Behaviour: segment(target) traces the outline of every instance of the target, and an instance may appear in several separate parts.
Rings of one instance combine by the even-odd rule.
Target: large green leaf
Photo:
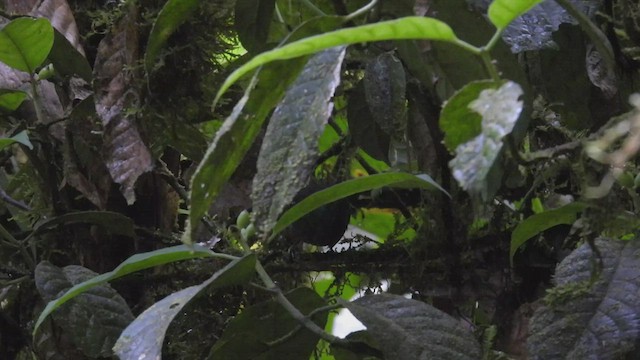
[[[472,332],[464,327],[460,321],[426,303],[405,298],[398,295],[381,294],[365,296],[352,302],[342,302],[347,309],[366,326],[369,334],[384,354],[385,359],[462,359],[475,360],[481,358],[481,349]]]
[[[274,63],[264,67],[257,75],[258,86],[251,91],[251,85],[243,97],[236,105],[231,115],[226,119],[199,165],[192,180],[190,197],[191,203],[188,226],[182,239],[186,243],[192,243],[192,233],[224,184],[230,177],[255,139],[271,109],[276,106],[290,83],[295,80],[299,72],[306,63],[307,58],[299,58],[284,62]],[[323,17],[311,20],[300,26],[291,36],[291,40],[320,32],[327,31],[339,25],[342,20],[336,17]]]
[[[150,34],[144,59],[145,69],[148,74],[152,71],[160,51],[170,36],[193,12],[199,4],[199,0],[168,0],[163,7],[154,23]]]
[[[254,222],[260,231],[267,232],[273,227],[282,211],[292,202],[294,197],[307,183],[315,168],[315,163],[318,156],[318,141],[333,110],[331,99],[340,81],[340,71],[345,52],[345,47],[336,47],[319,53],[311,58],[299,76],[286,93],[282,101],[275,110],[270,120],[262,145],[257,163],[257,172],[254,178],[252,193]]]
[[[18,18],[7,24],[0,32],[0,60],[11,67],[15,69],[33,74],[46,58],[53,45],[54,39],[53,28],[48,20],[41,18],[37,19],[27,18]]]
[[[230,322],[221,337],[212,348],[208,359],[223,360],[257,360],[280,359],[308,359],[319,340],[318,336],[303,328],[298,331],[285,341],[280,341],[275,345],[269,346],[269,342],[274,342],[288,334],[301,325],[275,299],[246,308]],[[296,308],[304,314],[309,314],[310,312],[326,305],[325,301],[309,288],[302,287],[293,290],[285,295]],[[311,318],[320,328],[324,328],[327,320],[327,311],[315,315]]]
[[[107,357],[112,355],[112,348],[121,332],[134,318],[125,300],[113,289],[107,284],[102,284],[73,299],[58,310],[53,317],[56,324],[66,336],[86,355],[90,358]],[[67,266],[61,269],[44,260],[35,268],[35,281],[37,289],[45,300],[51,300],[68,290],[73,286],[95,277],[97,274],[92,271],[81,266],[73,265]]]
[[[595,241],[596,253],[589,244],[585,243],[564,259],[558,266],[553,280],[555,287],[548,292],[544,305],[538,308],[529,322],[529,336],[527,340],[527,349],[531,360],[562,359],[636,359],[638,354],[638,340],[640,332],[640,304],[637,300],[640,296],[640,242],[636,239],[629,241],[602,238]],[[594,265],[601,261],[602,267],[595,277],[598,266]]]
[[[521,222],[512,232],[510,250],[510,260],[513,264],[513,257],[519,248],[536,235],[548,229],[558,225],[571,225],[577,220],[577,215],[588,206],[583,203],[574,202],[558,208],[533,215]]]
[[[335,46],[355,44],[365,42],[401,39],[426,39],[446,41],[465,47],[470,47],[466,43],[458,39],[451,28],[445,23],[435,19],[422,17],[406,17],[404,18],[333,31],[309,37],[303,39],[258,55],[230,74],[219,90],[214,101],[215,104],[225,91],[241,77],[257,67],[273,61],[290,59],[315,53]]]
[[[39,317],[34,328],[33,333],[35,334],[46,317],[66,302],[83,293],[95,287],[134,272],[169,263],[190,259],[215,256],[215,253],[208,249],[200,246],[193,246],[179,245],[171,247],[144,253],[137,254],[130,257],[113,270],[78,284],[72,287],[56,299],[49,302]]]
[[[90,83],[92,80],[92,68],[85,56],[77,50],[75,46],[69,42],[65,36],[56,30],[54,30],[54,42],[48,57],[57,72],[64,77],[75,75],[79,76],[84,80]]]
[[[488,16],[490,20],[496,27],[500,31],[504,30],[512,21],[532,8],[544,0],[494,0],[488,10]]]
[[[162,359],[162,347],[167,329],[173,320],[183,309],[186,305],[205,290],[211,290],[236,285],[246,284],[254,274],[256,260],[254,255],[252,254],[233,261],[223,268],[214,273],[210,278],[198,285],[192,286],[171,294],[147,309],[132,322],[122,333],[115,344],[114,351],[121,360],[136,360],[144,358],[155,359]]]
[[[452,96],[444,105],[441,112],[439,122],[440,127],[444,134],[444,143],[450,152],[454,152],[457,146],[470,140],[479,135],[483,129],[481,125],[482,119],[479,113],[469,108],[469,104],[478,98],[481,92],[486,89],[495,89],[503,83],[490,80],[480,81],[470,82]]]
[[[272,239],[288,226],[304,216],[326,204],[339,200],[358,193],[387,186],[411,188],[419,188],[431,190],[437,189],[448,195],[449,194],[432,179],[427,175],[414,175],[406,173],[384,173],[353,179],[337,184],[315,193],[306,198],[285,212],[280,218],[273,229],[270,239]]]
[[[132,219],[120,213],[107,211],[84,211],[80,212],[75,212],[62,215],[37,223],[33,231],[29,236],[32,237],[56,226],[63,224],[86,223],[100,225],[114,234],[135,237],[134,227],[134,223]]]
[[[263,51],[269,35],[269,30],[275,7],[275,0],[237,0],[235,7],[235,18],[234,25],[240,41],[245,49],[251,53]]]

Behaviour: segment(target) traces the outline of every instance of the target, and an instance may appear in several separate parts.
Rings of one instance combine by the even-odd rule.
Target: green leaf
[[[481,358],[481,347],[470,330],[464,327],[460,321],[426,303],[390,294],[367,295],[352,302],[340,302],[359,320],[367,327],[367,331],[374,340],[375,344],[382,350],[385,359],[462,359],[475,360]]]
[[[544,0],[494,0],[488,10],[488,16],[490,20],[496,27],[500,31],[504,30],[512,21],[532,8]]]
[[[541,213],[532,215],[520,223],[512,232],[510,250],[510,260],[513,264],[513,258],[517,250],[529,240],[538,234],[557,225],[571,225],[576,221],[578,213],[582,211],[588,206],[584,203],[574,202],[556,209],[545,211]]]
[[[18,70],[33,74],[39,66],[43,63],[53,46],[54,38],[53,28],[47,19],[19,18],[8,23],[0,32],[0,60],[9,66]]]
[[[66,338],[70,340],[89,358],[110,357],[113,353],[112,348],[122,331],[134,318],[125,300],[113,289],[107,284],[102,284],[79,296],[63,306],[53,316],[54,320]],[[95,277],[97,274],[90,270],[81,266],[73,265],[67,266],[61,269],[44,260],[35,268],[35,281],[37,289],[45,300],[49,300],[68,290],[73,286]]]
[[[223,360],[257,360],[280,359],[308,359],[319,340],[318,336],[303,328],[296,332],[288,339],[271,346],[268,345],[289,334],[301,324],[274,299],[266,302],[243,309],[241,313],[231,321],[220,338],[211,349],[208,359]],[[326,305],[325,301],[309,288],[302,287],[293,290],[285,295],[294,306],[305,315]],[[327,320],[327,312],[322,312],[310,317],[320,328],[324,328]]]
[[[224,92],[241,77],[257,67],[273,61],[290,59],[310,54],[336,46],[355,44],[365,42],[401,39],[426,39],[447,41],[464,47],[466,44],[457,38],[451,28],[446,24],[436,19],[421,17],[406,17],[404,18],[333,31],[309,37],[263,53],[255,57],[229,75],[217,93],[214,103],[218,101]]]
[[[197,246],[178,245],[171,247],[134,255],[130,257],[113,270],[83,282],[75,285],[55,300],[49,302],[39,317],[33,331],[34,335],[46,317],[66,302],[94,287],[121,277],[131,273],[157,266],[184,260],[215,256],[215,253],[205,247]]]
[[[1,150],[10,145],[16,143],[20,143],[28,147],[29,149],[33,149],[33,145],[31,143],[25,130],[24,130],[12,137],[8,138],[0,138],[0,150]]]
[[[637,299],[640,292],[640,241],[636,239],[628,241],[600,238],[595,241],[596,253],[590,244],[585,243],[565,258],[557,267],[553,280],[555,287],[549,290],[544,303],[535,312],[529,323],[527,346],[528,353],[536,355],[531,359],[629,359],[638,358],[637,342],[640,331],[640,305]],[[601,267],[594,264],[601,262]]]
[[[0,109],[10,112],[15,111],[22,103],[26,97],[27,94],[25,92],[18,90],[10,90],[0,89]]]
[[[262,145],[257,163],[257,172],[254,178],[252,192],[254,224],[263,232],[269,232],[282,212],[292,201],[295,195],[306,185],[315,168],[318,155],[318,141],[324,130],[328,119],[332,115],[333,105],[331,100],[340,81],[340,71],[345,52],[345,47],[336,47],[319,53],[311,58],[299,76],[289,89],[271,117]]]
[[[237,0],[235,7],[235,18],[234,25],[240,41],[245,49],[252,53],[263,51],[268,38],[272,18],[275,7],[275,0]]]
[[[90,84],[92,80],[92,68],[85,56],[79,52],[75,46],[69,42],[65,36],[56,30],[54,30],[54,42],[48,57],[57,72],[64,77],[75,75],[77,75]]]
[[[469,104],[478,98],[481,92],[486,89],[494,89],[505,83],[489,80],[471,82],[455,93],[444,105],[441,112],[439,122],[440,127],[444,134],[444,142],[447,148],[450,152],[454,152],[457,146],[470,140],[479,135],[482,130],[481,124],[482,118],[479,113],[469,108]]]
[[[321,206],[352,195],[366,191],[386,186],[413,188],[419,188],[431,190],[437,189],[449,195],[445,190],[426,174],[420,175],[414,175],[406,173],[386,173],[362,177],[346,181],[317,192],[304,199],[284,213],[280,218],[274,227],[270,237],[270,241],[288,226]]]
[[[254,276],[256,257],[252,254],[233,261],[213,274],[209,279],[198,285],[192,286],[171,294],[147,309],[132,322],[122,333],[115,344],[114,351],[121,360],[134,360],[146,358],[153,359],[161,359],[163,344],[167,329],[175,317],[198,295],[203,293],[205,289],[209,291],[225,287],[245,284]]]
[[[243,97],[236,105],[232,113],[217,132],[214,141],[209,147],[203,159],[200,163],[192,180],[190,197],[191,203],[188,226],[183,236],[183,242],[192,243],[192,233],[211,204],[218,194],[220,190],[233,173],[255,139],[262,126],[263,122],[281,98],[290,83],[295,80],[299,72],[306,63],[307,58],[299,58],[288,61],[270,64],[261,70],[251,82],[255,84],[259,80],[260,85],[251,91],[252,85],[248,88]],[[323,17],[310,20],[302,25],[292,33],[291,38],[302,37],[334,28],[340,24],[340,18],[332,17]]]
[[[519,99],[523,93],[521,87],[516,83],[509,81],[504,84],[498,89],[486,89],[481,92],[478,98],[469,104],[469,108],[480,114],[482,118],[481,127],[482,133],[469,141],[459,145],[456,149],[456,157],[449,162],[454,177],[463,189],[475,196],[480,196],[484,201],[488,201],[494,194],[489,189],[497,184],[491,182],[491,170],[494,169],[494,164],[498,164],[503,145],[502,139],[512,131],[518,119],[523,108],[523,102]]]
[[[144,60],[145,66],[145,70],[149,75],[152,71],[160,51],[174,31],[190,16],[200,3],[198,0],[168,0],[163,7],[154,23],[147,43],[147,47]]]

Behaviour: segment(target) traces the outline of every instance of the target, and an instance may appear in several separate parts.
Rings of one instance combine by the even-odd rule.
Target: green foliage
[[[44,19],[19,18],[12,21],[3,27],[0,31],[0,61],[18,70],[33,74],[39,66],[43,63],[52,47],[54,40],[54,32],[52,27],[48,20]]]

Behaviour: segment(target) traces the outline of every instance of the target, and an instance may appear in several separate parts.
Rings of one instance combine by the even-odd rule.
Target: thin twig
[[[18,208],[24,211],[32,211],[32,209],[27,205],[20,201],[14,199],[5,192],[4,189],[0,188],[0,198],[6,202],[6,203]]]

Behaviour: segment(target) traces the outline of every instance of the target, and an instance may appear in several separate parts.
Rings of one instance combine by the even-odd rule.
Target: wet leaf
[[[469,108],[469,104],[478,98],[481,92],[486,89],[494,89],[500,86],[504,82],[497,82],[489,80],[470,82],[457,92],[444,104],[440,115],[439,124],[441,129],[444,133],[444,142],[447,148],[450,152],[454,152],[457,146],[466,142],[474,138],[480,134],[482,130],[481,124],[482,118],[479,113]]]
[[[246,308],[232,320],[225,330],[222,336],[215,344],[211,350],[208,359],[223,360],[262,360],[282,358],[284,353],[287,359],[308,359],[319,340],[318,336],[303,328],[298,331],[286,341],[280,342],[276,345],[270,346],[268,344],[275,341],[288,334],[300,325],[275,299],[266,302]],[[293,290],[285,295],[293,305],[305,315],[317,309],[326,305],[325,301],[316,294],[312,289],[302,287]],[[327,320],[327,312],[321,312],[311,318],[320,328],[324,328]]]
[[[199,0],[168,0],[163,7],[154,23],[150,34],[144,59],[145,67],[147,74],[151,73],[154,67],[160,51],[170,37],[181,24],[188,19],[199,4]]]
[[[571,225],[576,221],[578,214],[586,208],[586,204],[580,203],[572,203],[559,208],[532,215],[518,224],[512,233],[510,251],[510,260],[513,264],[513,257],[519,248],[523,245],[530,239],[542,232],[555,226],[564,224]]]
[[[226,119],[199,165],[192,180],[190,197],[191,203],[188,226],[183,236],[183,242],[192,243],[192,230],[196,228],[201,218],[232,174],[252,144],[269,112],[273,109],[281,98],[288,86],[296,77],[305,64],[307,58],[299,58],[288,61],[269,64],[260,71],[252,82],[258,83],[255,89],[249,86],[243,97],[236,105],[231,115]],[[308,21],[293,32],[290,38],[292,40],[332,29],[341,24],[341,19],[336,17],[322,17]]]
[[[447,314],[425,303],[390,294],[368,295],[352,302],[343,302],[344,306],[360,321],[367,327],[367,331],[387,359],[465,359],[474,360],[482,358],[480,346],[472,333],[463,327],[460,322]]]
[[[640,306],[637,300],[640,294],[640,242],[636,239],[628,241],[600,238],[595,243],[599,253],[597,255],[586,242],[564,259],[557,267],[553,281],[555,286],[546,297],[546,305],[538,308],[530,322],[527,346],[531,360],[556,359],[623,359],[632,354],[637,354],[636,344],[640,333]],[[602,260],[602,269],[594,280],[594,264]]]
[[[322,34],[309,37],[263,53],[255,57],[229,75],[218,92],[214,101],[215,104],[227,89],[245,74],[260,66],[273,61],[290,59],[315,53],[335,46],[355,44],[364,42],[403,39],[428,39],[446,41],[463,46],[463,42],[456,37],[452,29],[446,24],[435,19],[422,17],[406,17],[399,19],[380,22],[373,24],[327,32]]]
[[[235,18],[234,22],[239,39],[245,49],[251,53],[255,53],[264,50],[269,34],[269,30],[275,7],[275,0],[237,0],[235,7]]]
[[[95,287],[134,272],[174,262],[198,258],[214,256],[214,253],[209,249],[199,246],[193,246],[179,245],[145,253],[141,253],[131,256],[112,271],[99,275],[80,283],[74,284],[75,285],[63,293],[59,291],[55,296],[56,299],[50,301],[40,315],[34,327],[33,334],[37,332],[39,327],[48,316],[65,303],[81,294],[86,292]]]
[[[53,317],[54,321],[71,340],[86,355],[92,358],[112,356],[111,349],[121,332],[133,319],[133,315],[123,298],[107,284],[102,284],[75,298],[57,311]],[[75,285],[97,276],[94,272],[81,266],[71,265],[61,269],[45,261],[37,265],[35,272],[35,280],[37,289],[45,300],[51,300],[63,293]]]
[[[105,163],[114,181],[121,185],[121,191],[129,205],[135,202],[134,186],[139,176],[153,168],[153,160],[147,147],[141,139],[133,114],[128,113],[127,109],[136,109],[139,101],[137,90],[133,86],[133,80],[131,70],[135,65],[138,58],[138,36],[135,9],[131,9],[99,44],[94,71],[95,85],[96,111],[101,120],[104,127],[104,147]]]
[[[255,255],[249,255],[232,262],[215,273],[209,279],[198,285],[192,286],[173,293],[149,307],[130,324],[122,333],[115,344],[114,351],[121,360],[138,360],[143,358],[158,359],[162,358],[162,347],[167,329],[173,320],[183,309],[188,303],[206,290],[208,291],[234,285],[241,285],[249,281],[254,274],[255,262]]]
[[[18,18],[10,22],[0,30],[0,60],[11,67],[18,70],[33,74],[36,70],[44,61],[49,53],[54,41],[53,29],[47,19]]]
[[[270,238],[272,240],[285,228],[301,218],[324,205],[350,196],[358,193],[387,186],[410,188],[418,188],[432,190],[439,190],[448,195],[449,194],[432,179],[427,175],[414,175],[406,173],[383,173],[349,180],[332,186],[320,191],[316,192],[298,203],[283,214],[273,228]]]
[[[318,141],[332,112],[333,106],[331,99],[340,81],[340,71],[345,52],[345,47],[336,47],[319,53],[311,58],[298,77],[287,91],[282,101],[276,108],[270,120],[262,145],[257,164],[257,172],[254,178],[252,192],[254,224],[263,232],[269,232],[282,212],[291,202],[296,194],[306,185],[315,168],[315,162],[318,156]]]

